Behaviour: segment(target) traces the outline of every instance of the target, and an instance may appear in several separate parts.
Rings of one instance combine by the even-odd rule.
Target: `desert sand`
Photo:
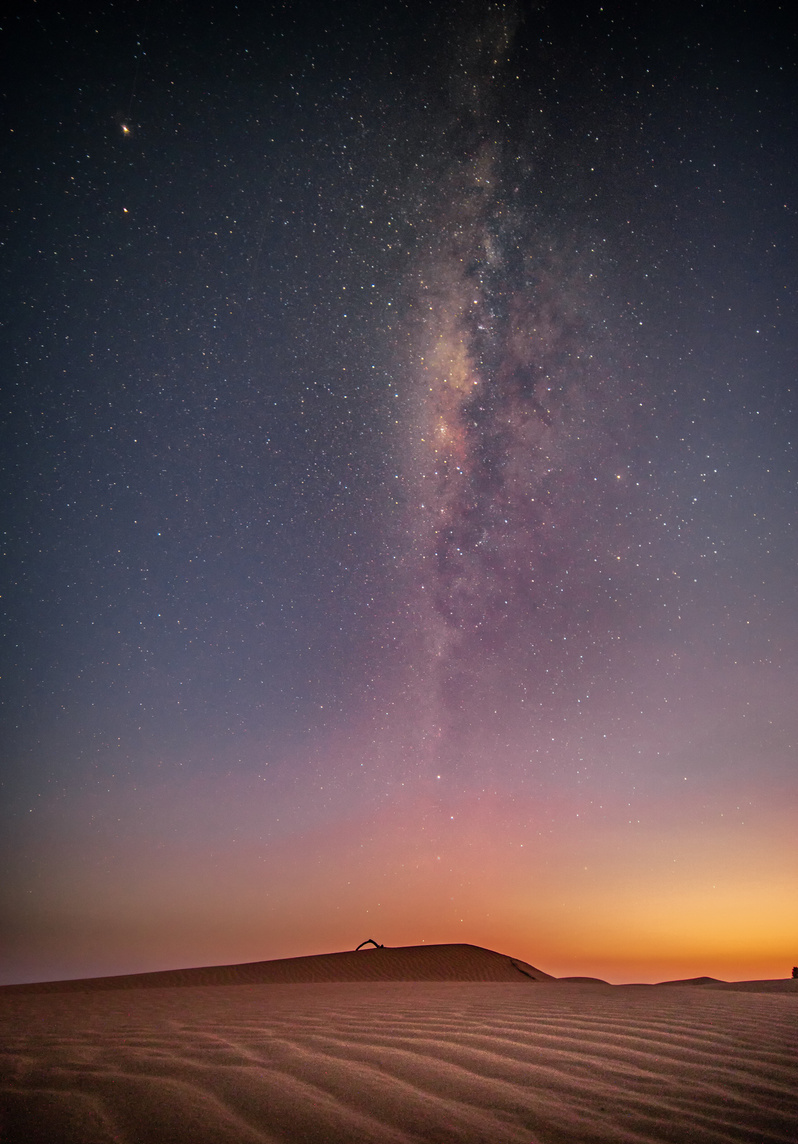
[[[309,1144],[447,1142],[454,1144],[573,1144],[577,1142],[796,1142],[798,1127],[798,981],[614,986],[588,981],[557,981],[523,962],[472,946],[433,946],[339,954],[160,974],[0,988],[0,1143],[5,1144]]]

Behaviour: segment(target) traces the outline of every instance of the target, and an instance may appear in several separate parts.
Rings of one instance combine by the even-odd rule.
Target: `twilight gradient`
[[[241,7],[86,9],[69,17],[45,3],[7,24],[4,279],[6,553],[1,836],[5,982],[256,960],[352,948],[368,936],[388,945],[465,941],[508,952],[554,974],[624,979],[785,977],[798,957],[796,491],[795,45],[777,19],[715,4],[658,10],[546,3]]]

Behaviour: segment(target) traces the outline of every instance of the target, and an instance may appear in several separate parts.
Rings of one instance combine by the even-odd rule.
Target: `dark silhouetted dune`
[[[595,984],[608,985],[609,983],[602,979],[586,976],[571,976],[555,979],[561,982],[570,983]]]
[[[791,994],[798,999],[798,979],[771,979],[729,982],[711,980],[703,987],[710,991],[724,991],[774,993],[784,993]]]
[[[700,976],[694,978],[686,979],[670,980],[658,983],[661,985],[668,986],[680,986],[718,984],[726,984],[726,982],[707,976]]]
[[[524,962],[490,950],[467,944],[442,944],[389,948],[385,947],[259,962],[11,986],[3,989],[22,993],[63,992],[220,985],[265,984],[301,984],[327,982],[386,981],[552,981],[551,976]]]

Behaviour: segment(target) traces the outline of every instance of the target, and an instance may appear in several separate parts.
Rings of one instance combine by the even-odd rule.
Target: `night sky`
[[[42,3],[19,4],[3,21],[2,108],[3,673],[0,834],[3,983],[228,963],[350,949],[369,936],[388,945],[467,941],[518,956],[555,975],[588,974],[616,981],[692,976],[786,977],[798,958],[798,695],[796,65],[790,6],[737,4],[461,3]]]

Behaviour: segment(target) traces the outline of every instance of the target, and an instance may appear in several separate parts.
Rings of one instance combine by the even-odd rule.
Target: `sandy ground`
[[[519,980],[414,982],[379,980],[285,984],[180,985],[51,992],[0,989],[0,1143],[5,1144],[295,1144],[406,1144],[423,1141],[475,1144],[669,1141],[684,1144],[735,1141],[795,1143],[798,1138],[798,993],[793,982],[752,984],[743,989],[714,986],[617,986],[530,980],[519,973]]]

